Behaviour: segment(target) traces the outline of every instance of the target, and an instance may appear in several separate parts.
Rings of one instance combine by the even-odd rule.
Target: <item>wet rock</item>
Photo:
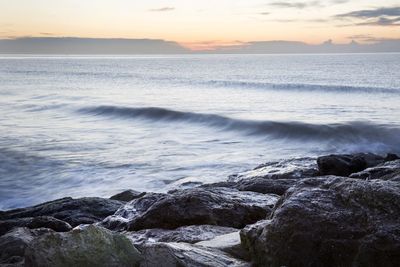
[[[6,234],[0,237],[0,266],[25,266],[25,251],[28,246],[32,243],[35,238],[41,235],[51,232],[51,230],[47,229],[37,229],[33,230],[26,228],[14,228]]]
[[[249,249],[256,266],[397,266],[400,259],[400,230],[399,226],[400,206],[400,183],[379,180],[367,181],[349,178],[329,177],[303,179],[299,184],[289,189],[286,194],[277,204],[269,220],[265,220],[251,226],[247,226],[241,233],[242,244]]]
[[[223,235],[216,236],[216,237],[210,240],[198,242],[196,245],[205,247],[218,249],[227,253],[235,257],[236,258],[242,259],[246,261],[250,261],[250,257],[248,253],[243,247],[241,244],[241,241],[239,231],[235,231],[237,232],[230,233]]]
[[[250,267],[251,265],[247,262],[235,258],[228,254],[217,249],[208,248],[184,243],[154,243],[146,245],[142,252],[144,259],[140,267],[173,267],[180,266],[213,267],[224,267],[228,266],[237,267]]]
[[[389,153],[388,153],[384,160],[387,161],[392,161],[400,159],[400,158],[397,154]]]
[[[26,227],[31,229],[42,228],[48,228],[58,232],[66,232],[72,230],[72,227],[67,223],[63,221],[57,219],[53,217],[45,216],[41,216],[32,218],[31,217],[25,218],[21,218],[6,220],[0,220],[0,236],[6,233],[12,229],[16,227]]]
[[[360,153],[358,154],[353,154],[333,155],[323,156],[318,158],[317,160],[319,171],[321,175],[334,175],[346,177],[353,173],[359,172],[367,168],[372,167],[384,162],[384,158],[378,155],[373,154],[369,153]]]
[[[108,216],[113,214],[124,203],[119,201],[94,197],[89,197],[87,198],[82,198],[76,199],[68,198],[64,198],[48,202],[31,207],[12,210],[0,212],[0,220],[5,220],[21,218],[44,216],[50,216],[68,223],[73,227],[74,227],[80,224],[91,224],[102,220]]]
[[[82,229],[76,229],[67,233],[49,233],[38,237],[33,240],[27,248],[25,254],[25,261],[28,266],[139,266],[142,256],[127,238],[121,234],[112,232],[103,228],[91,225]]]
[[[163,229],[150,229],[142,230],[135,232],[127,232],[125,233],[132,241],[135,245],[140,245],[144,243],[153,242],[178,242],[195,243],[201,241],[213,239],[217,236],[235,232],[237,231],[237,229],[228,227],[224,227],[212,225],[192,225],[190,226],[184,226],[173,230]]]
[[[181,226],[194,225],[216,225],[228,227],[241,228],[247,224],[252,223],[267,216],[278,199],[278,195],[272,195],[260,194],[252,192],[241,192],[235,189],[223,188],[192,188],[194,189],[179,190],[170,194],[148,194],[138,199],[133,200],[120,209],[112,216],[104,220],[101,224],[112,229],[126,229],[132,231],[155,228],[174,229]]]
[[[112,197],[109,198],[112,200],[116,200],[121,201],[128,202],[134,199],[144,196],[147,193],[143,192],[139,192],[134,190],[127,190],[122,192],[112,196]]]
[[[261,177],[255,177],[255,178],[239,180],[238,182],[222,182],[210,184],[200,186],[204,188],[221,187],[225,187],[232,188],[236,189],[240,191],[248,191],[266,194],[272,194],[283,195],[289,188],[297,183],[300,179],[268,179]]]
[[[250,180],[255,178],[276,179],[298,179],[318,176],[319,174],[318,168],[316,162],[314,158],[299,158],[295,159],[292,159],[266,163],[258,166],[255,169],[238,174],[230,176],[228,180],[231,182],[237,182],[243,180]]]
[[[377,179],[385,180],[400,181],[400,160],[396,160],[394,161],[389,161],[374,167],[368,168],[363,171],[351,174],[350,176],[351,178],[362,179],[366,179],[370,180]]]

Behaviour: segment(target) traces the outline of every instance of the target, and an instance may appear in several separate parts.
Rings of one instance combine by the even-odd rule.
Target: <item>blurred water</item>
[[[400,54],[348,54],[344,55],[205,55],[114,57],[74,57],[4,56],[0,58],[0,209],[29,205],[65,196],[109,196],[124,189],[163,191],[191,182],[198,183],[224,180],[230,174],[252,168],[260,163],[280,159],[344,152],[400,152]]]

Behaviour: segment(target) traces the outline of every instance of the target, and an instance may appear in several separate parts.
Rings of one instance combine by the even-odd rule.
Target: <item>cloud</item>
[[[258,14],[263,15],[269,15],[272,13],[268,12],[261,12]]]
[[[358,20],[353,25],[362,26],[366,25],[385,26],[400,26],[400,7],[382,7],[380,8],[354,11],[346,13],[336,15],[335,18],[342,19],[354,19]],[[344,25],[347,26],[352,26],[350,25]]]
[[[176,10],[175,9],[174,7],[160,7],[162,8],[149,9],[149,11],[154,12],[164,12]]]
[[[289,8],[302,9],[313,6],[319,6],[322,4],[318,1],[306,2],[285,2],[281,1],[283,2],[274,2],[269,4],[269,6],[271,6],[281,8]]]
[[[295,2],[291,1],[279,1],[268,4],[270,6],[280,8],[287,8],[302,9],[312,7],[323,7],[328,6],[334,4],[342,4],[350,1],[348,0],[336,0],[326,1],[314,0],[312,1]]]

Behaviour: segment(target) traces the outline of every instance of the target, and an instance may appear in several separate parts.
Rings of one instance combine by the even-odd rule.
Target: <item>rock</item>
[[[27,228],[14,228],[6,234],[0,237],[0,265],[2,266],[7,264],[10,266],[25,266],[25,256],[24,258],[26,248],[30,245],[35,238],[41,235],[51,232],[51,230],[47,229],[39,229],[31,230]]]
[[[221,187],[226,187],[236,189],[240,191],[248,191],[260,193],[265,194],[272,194],[283,195],[289,188],[297,183],[300,179],[268,179],[261,177],[255,177],[255,178],[239,180],[238,182],[220,182],[211,184],[207,184],[200,186],[204,188]]]
[[[270,219],[262,221],[255,225],[246,227],[241,233],[242,242],[249,250],[256,266],[397,266],[400,259],[400,230],[399,226],[400,208],[400,183],[379,180],[367,181],[349,178],[329,177],[303,179],[299,184],[289,189],[285,195],[276,205]]]
[[[384,158],[380,156],[374,154],[368,153],[358,153],[360,154],[347,155],[349,154],[337,155],[331,155],[319,157],[317,160],[319,171],[321,175],[333,175],[342,176],[346,177],[353,173],[359,172],[367,168],[372,167],[384,162]]]
[[[235,257],[236,258],[242,259],[246,261],[250,261],[250,259],[249,255],[246,250],[242,247],[241,242],[239,231],[223,235],[216,236],[216,237],[210,240],[198,242],[196,245],[201,246],[218,249],[227,253]]]
[[[146,245],[142,252],[145,260],[142,262],[141,267],[174,267],[178,266],[199,267],[224,267],[228,266],[237,267],[251,267],[250,263],[234,258],[228,254],[217,249],[208,248],[184,243],[154,243]]]
[[[354,173],[350,175],[351,178],[362,179],[370,179],[368,180],[378,179],[385,180],[400,181],[400,160],[395,160],[393,161],[389,161],[374,167],[368,168],[360,172]]]
[[[397,154],[389,153],[388,153],[384,160],[387,161],[393,161],[399,159],[400,159],[400,158]]]
[[[0,220],[5,220],[21,218],[44,216],[50,216],[68,223],[73,227],[74,227],[80,224],[91,224],[102,220],[108,216],[113,214],[124,203],[119,201],[93,197],[86,198],[75,199],[69,198],[64,198],[48,202],[31,207],[6,211],[0,212]]]
[[[58,233],[54,232],[45,234],[34,239],[27,248],[25,254],[25,261],[28,266],[139,266],[142,256],[127,238],[121,234],[112,232],[106,229],[91,225],[82,229],[75,229],[67,233]]]
[[[139,199],[135,199],[119,209],[114,215],[107,218],[101,224],[111,229],[125,229],[132,231],[155,228],[174,229],[181,226],[194,225],[216,225],[228,227],[241,228],[248,224],[264,218],[268,215],[279,197],[275,195],[260,194],[252,192],[241,192],[235,189],[223,188],[195,188],[191,189],[179,190],[170,194],[147,194]]]
[[[276,179],[298,179],[318,176],[319,174],[318,168],[314,158],[296,158],[298,159],[280,160],[282,161],[271,162],[260,165],[253,170],[230,176],[228,180],[231,182],[235,182],[243,180],[250,180],[255,178]]]
[[[5,220],[0,221],[0,236],[6,233],[12,229],[16,227],[26,227],[31,229],[42,228],[48,228],[58,232],[66,232],[72,230],[72,227],[67,223],[63,221],[57,219],[53,217],[45,216],[41,216],[37,217],[19,218],[15,219]]]
[[[112,196],[112,197],[109,198],[112,200],[116,200],[121,201],[128,202],[134,199],[144,196],[147,193],[143,192],[139,192],[134,190],[127,190],[122,192]]]
[[[135,232],[127,232],[125,233],[131,240],[135,245],[140,245],[144,243],[153,242],[178,242],[195,243],[201,241],[213,239],[217,236],[235,232],[237,231],[237,229],[228,227],[224,227],[212,225],[192,225],[190,226],[184,226],[173,230],[163,229],[150,229],[142,230]]]

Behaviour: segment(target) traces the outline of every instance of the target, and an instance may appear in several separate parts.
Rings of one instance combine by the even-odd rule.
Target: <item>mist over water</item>
[[[64,196],[108,196],[128,188],[147,191],[165,191],[179,186],[225,180],[228,175],[249,169],[268,161],[300,157],[316,157],[323,154],[353,152],[400,153],[400,54],[347,54],[343,55],[205,55],[114,57],[1,57],[0,63],[0,209],[30,205]]]

